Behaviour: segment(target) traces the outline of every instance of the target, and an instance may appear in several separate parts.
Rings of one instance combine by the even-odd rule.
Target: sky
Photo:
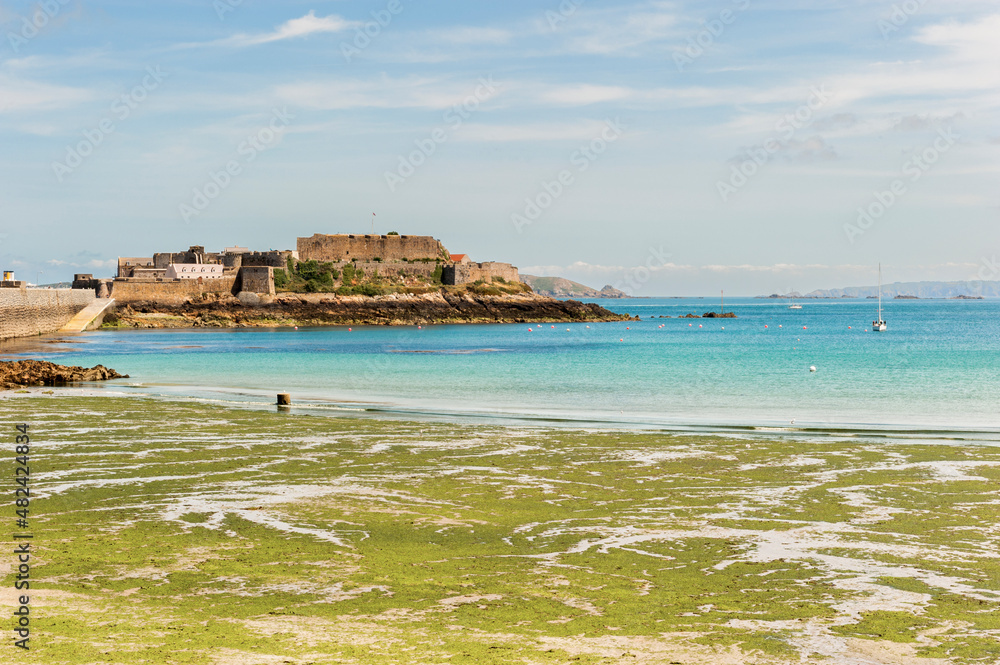
[[[873,284],[879,261],[887,281],[1000,279],[1000,159],[1000,6],[994,0],[614,2],[595,0],[468,2],[425,0],[328,1],[178,0],[167,3],[62,0],[0,1],[0,266],[31,282],[50,283],[84,273],[112,277],[118,256],[145,256],[201,244],[213,252],[234,244],[259,249],[295,249],[295,237],[331,233],[401,232],[438,237],[453,253],[516,264],[524,273],[567,277],[598,288],[608,283],[636,295],[756,295]]]

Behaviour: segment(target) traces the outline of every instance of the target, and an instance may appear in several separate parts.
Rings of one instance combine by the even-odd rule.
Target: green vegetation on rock
[[[32,663],[252,662],[333,663],[794,663],[818,657],[841,663],[874,640],[904,661],[926,655],[958,663],[993,663],[1000,657],[1000,566],[996,553],[995,506],[1000,450],[984,446],[873,442],[850,438],[806,441],[681,436],[668,433],[554,430],[344,418],[127,398],[38,396],[8,398],[0,418],[8,432],[20,421],[31,424],[33,491]]]

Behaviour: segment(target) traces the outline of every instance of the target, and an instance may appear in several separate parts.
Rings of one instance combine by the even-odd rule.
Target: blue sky
[[[224,0],[159,3],[0,0],[0,266],[45,284],[84,271],[110,277],[118,255],[144,256],[195,245],[293,249],[297,235],[369,231],[374,211],[377,231],[432,235],[476,260],[511,261],[525,272],[566,276],[599,287],[609,282],[639,295],[759,294],[872,283],[879,260],[888,280],[1000,278],[998,157],[1000,153],[1000,9],[994,1],[818,2],[603,2],[599,0],[483,3],[388,0],[348,2]]]

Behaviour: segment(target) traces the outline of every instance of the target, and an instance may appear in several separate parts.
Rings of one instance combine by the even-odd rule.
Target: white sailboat
[[[872,332],[883,332],[887,330],[887,325],[882,316],[882,293],[881,289],[882,283],[881,270],[881,266],[879,263],[878,299],[878,318],[872,324]]]

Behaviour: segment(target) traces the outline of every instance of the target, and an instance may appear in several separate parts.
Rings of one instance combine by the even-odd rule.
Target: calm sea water
[[[277,392],[291,392],[296,404],[318,412],[369,409],[368,413],[404,413],[518,421],[540,418],[587,424],[701,428],[754,427],[877,430],[910,429],[928,432],[1000,433],[1000,301],[888,301],[884,309],[890,330],[880,334],[867,332],[876,310],[872,300],[804,301],[802,310],[791,310],[785,301],[739,299],[726,303],[739,319],[678,319],[679,315],[717,310],[719,302],[697,299],[595,300],[611,310],[643,316],[642,322],[577,324],[441,325],[422,327],[343,327],[298,329],[99,331],[83,335],[70,353],[49,354],[44,358],[66,364],[105,364],[131,376],[104,389],[157,395],[270,404]]]

